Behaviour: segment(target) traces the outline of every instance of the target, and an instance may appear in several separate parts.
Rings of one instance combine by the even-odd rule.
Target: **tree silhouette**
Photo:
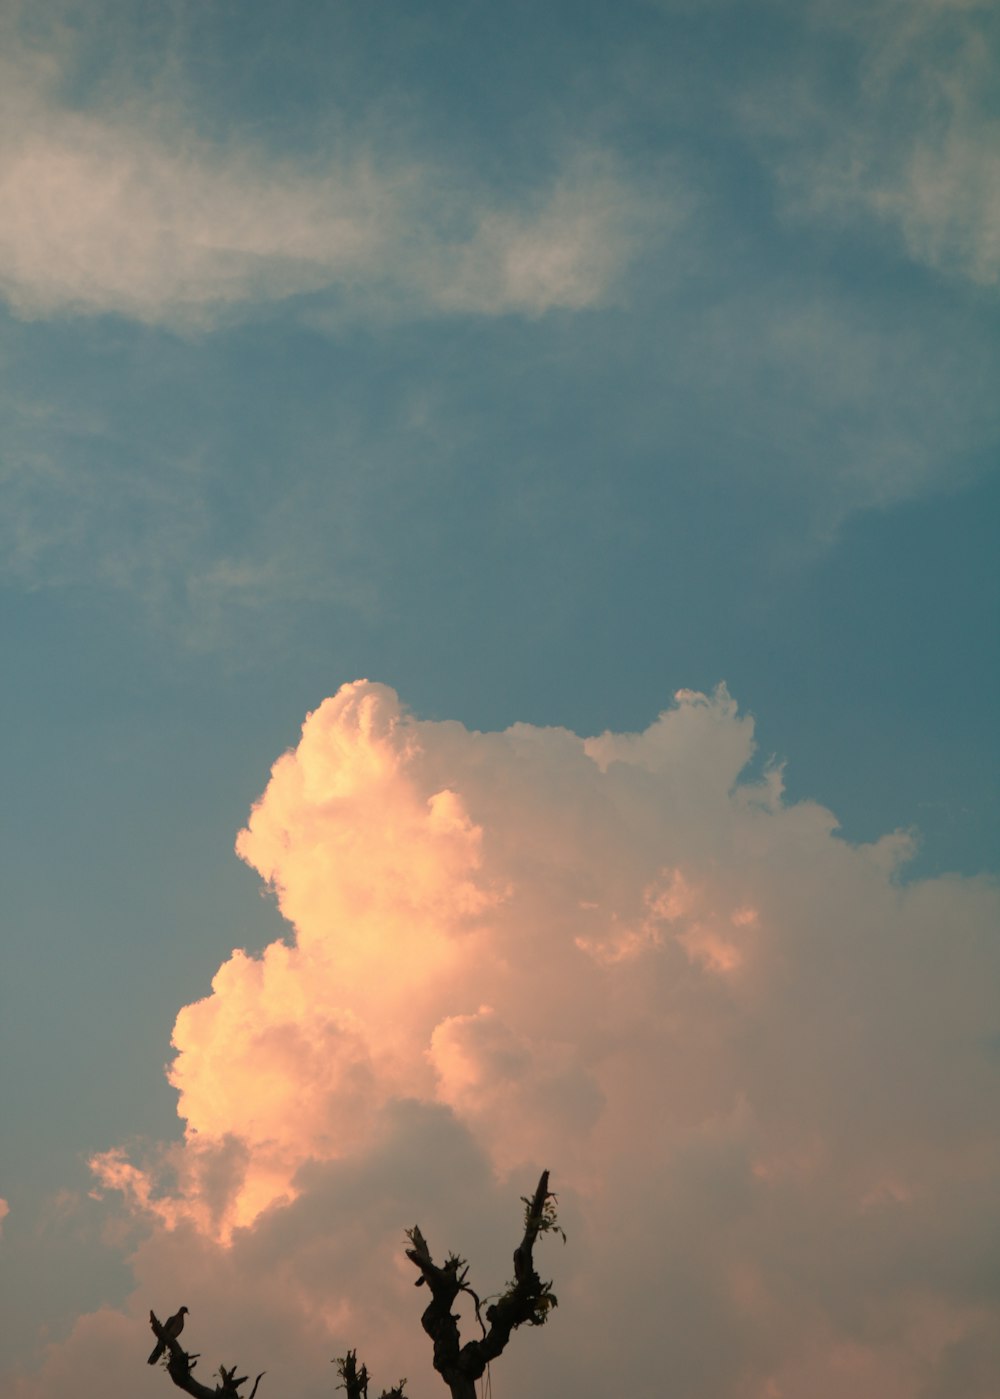
[[[533,1195],[524,1197],[524,1233],[513,1254],[514,1276],[502,1293],[485,1308],[468,1281],[468,1263],[456,1253],[449,1254],[441,1266],[435,1263],[419,1226],[405,1231],[410,1244],[404,1252],[420,1273],[414,1285],[427,1287],[431,1296],[420,1321],[433,1346],[433,1364],[454,1399],[475,1399],[475,1383],[506,1347],[514,1330],[524,1324],[542,1326],[557,1303],[549,1282],[542,1281],[534,1266],[533,1249],[539,1235],[554,1231],[566,1240],[557,1220],[554,1195],[549,1189],[549,1171],[543,1172]],[[150,1324],[158,1345],[163,1347],[165,1368],[174,1384],[196,1399],[253,1399],[264,1373],[258,1375],[248,1396],[239,1393],[249,1376],[237,1376],[235,1368],[218,1367],[219,1380],[212,1389],[192,1375],[199,1356],[184,1351],[168,1323],[162,1323],[151,1310]],[[359,1366],[355,1349],[335,1361],[346,1399],[368,1399],[369,1371],[363,1362]],[[458,1315],[451,1310],[460,1292],[471,1297],[482,1337],[461,1343]],[[407,1399],[404,1379],[391,1389],[382,1391],[378,1399]]]

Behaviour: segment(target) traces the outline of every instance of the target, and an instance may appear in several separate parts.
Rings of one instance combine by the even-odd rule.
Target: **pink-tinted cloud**
[[[989,881],[952,878],[900,885],[905,837],[852,847],[820,806],[785,803],[778,771],[740,783],[753,749],[753,727],[722,688],[709,697],[684,691],[644,734],[591,738],[521,724],[497,735],[412,717],[388,688],[358,681],[308,716],[298,748],[280,758],[236,848],[272,887],[294,934],[257,957],[236,951],[218,972],[209,996],[178,1014],[171,1079],[178,1089],[185,1140],[146,1161],[112,1150],[95,1163],[104,1186],[119,1189],[150,1229],[133,1260],[137,1288],[118,1324],[139,1358],[119,1388],[94,1381],[93,1399],[132,1399],[142,1363],[144,1309],[188,1304],[201,1350],[279,1375],[281,1388],[307,1397],[330,1392],[329,1357],[357,1343],[383,1383],[409,1373],[415,1395],[434,1391],[400,1231],[417,1218],[435,1245],[469,1253],[484,1291],[505,1282],[521,1194],[541,1164],[553,1167],[571,1240],[545,1256],[562,1304],[551,1328],[520,1338],[501,1365],[510,1392],[760,1399],[798,1395],[933,1399],[960,1373],[963,1396],[985,1396],[994,1374],[989,1324],[1000,1286],[987,1243],[998,1224],[998,895]],[[84,1358],[106,1315],[98,1313],[20,1382],[17,1399],[55,1399],[68,1355]]]

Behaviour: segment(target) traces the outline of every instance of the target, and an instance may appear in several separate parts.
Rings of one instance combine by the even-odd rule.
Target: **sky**
[[[432,1368],[402,1231],[419,1222],[434,1252],[461,1251],[480,1295],[504,1288],[526,1194],[549,1167],[567,1239],[538,1245],[560,1305],[545,1328],[517,1333],[491,1376],[496,1394],[594,1399],[995,1399],[1000,1362],[1000,859],[996,703],[1000,626],[1000,11],[988,0],[432,0],[0,2],[0,696],[5,820],[0,855],[0,1393],[13,1399],[134,1399],[174,1392],[148,1353],[148,1312],[190,1307],[186,1334],[202,1365],[268,1371],[259,1396],[330,1397],[333,1357],[357,1346],[379,1390],[406,1375],[413,1399],[445,1392]]]

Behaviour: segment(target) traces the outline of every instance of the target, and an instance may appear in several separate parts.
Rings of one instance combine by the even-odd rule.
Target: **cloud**
[[[3,1227],[3,1222],[10,1213],[10,1207],[8,1202],[0,1196],[0,1237],[2,1237]]]
[[[280,757],[236,847],[272,889],[291,933],[256,957],[235,950],[203,999],[178,1014],[171,1069],[185,1137],[142,1158],[115,1149],[93,1163],[106,1190],[119,1191],[148,1232],[131,1260],[137,1287],[121,1313],[84,1318],[34,1373],[19,1376],[18,1399],[52,1399],[72,1371],[81,1399],[131,1396],[146,1343],[142,1318],[149,1305],[189,1305],[200,1351],[275,1374],[307,1399],[329,1388],[329,1357],[357,1343],[382,1384],[408,1373],[415,1392],[432,1385],[400,1231],[417,1218],[435,1247],[461,1247],[484,1291],[502,1286],[516,1229],[517,1201],[542,1164],[552,1167],[570,1240],[544,1254],[562,1304],[551,1326],[517,1341],[501,1364],[512,1392],[661,1395],[666,1381],[689,1399],[777,1399],[792,1394],[930,1399],[961,1373],[965,1393],[986,1395],[993,1373],[988,1328],[1000,1285],[988,1242],[997,1228],[998,888],[986,879],[899,880],[911,843],[898,832],[864,847],[841,840],[831,813],[812,803],[786,804],[778,770],[748,777],[754,726],[721,686],[712,696],[685,691],[644,733],[589,737],[519,723],[501,734],[415,719],[388,688],[359,680],[307,716],[298,747]],[[108,1386],[87,1361],[99,1337],[135,1357]]]
[[[55,59],[38,54],[4,63],[6,139],[0,140],[0,293],[21,318],[113,312],[143,322],[203,330],[248,307],[292,297],[335,295],[339,314],[351,308],[379,315],[467,314],[536,316],[553,309],[580,309],[606,302],[630,253],[630,211],[637,203],[605,155],[577,152],[545,187],[502,193],[463,181],[419,155],[336,141],[323,159],[278,157],[240,138],[212,141],[198,134],[192,116],[129,95],[89,109],[71,109],[55,95]]]
[[[303,604],[324,602],[352,614],[370,614],[383,593],[377,581],[384,563],[375,504],[397,461],[398,414],[387,408],[374,440],[338,422],[323,442],[323,472],[294,461],[273,489],[248,480],[255,467],[242,445],[219,435],[218,422],[198,415],[197,394],[191,412],[196,421],[177,436],[150,431],[148,413],[173,412],[158,395],[149,395],[141,378],[130,386],[132,401],[125,410],[75,399],[71,384],[47,401],[33,387],[9,386],[3,406],[7,413],[9,451],[0,466],[0,551],[5,575],[25,590],[97,587],[135,609],[143,626],[191,649],[239,652],[267,615],[279,630]],[[170,400],[177,389],[164,367],[159,384]],[[246,509],[234,513],[228,503],[235,488]],[[362,490],[356,463],[363,453],[367,467]],[[241,473],[237,483],[231,469],[238,457]]]
[[[678,371],[692,401],[714,408],[723,424],[732,425],[729,441],[715,453],[731,480],[749,476],[772,483],[784,505],[801,502],[808,524],[800,535],[773,539],[772,550],[796,554],[834,536],[843,520],[858,511],[885,508],[935,491],[960,488],[983,469],[981,447],[995,438],[998,425],[996,395],[991,392],[992,348],[988,338],[972,330],[964,318],[930,312],[915,321],[911,311],[869,303],[853,294],[804,293],[800,284],[782,279],[760,288],[742,292],[705,309],[686,342],[686,359]]]
[[[996,9],[977,0],[920,0],[916,3],[870,6],[814,4],[808,12],[811,31],[854,51],[855,65],[846,102],[843,93],[821,95],[826,84],[821,74],[800,75],[778,104],[762,87],[746,103],[743,116],[761,136],[792,214],[829,223],[873,219],[895,231],[911,260],[990,289],[1000,284],[1000,131],[992,102],[995,69]]]

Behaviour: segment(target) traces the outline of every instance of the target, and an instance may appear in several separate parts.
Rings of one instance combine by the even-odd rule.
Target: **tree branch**
[[[533,1249],[539,1233],[560,1232],[554,1208],[555,1198],[548,1189],[549,1171],[543,1171],[533,1197],[525,1197],[525,1232],[513,1255],[514,1279],[496,1302],[486,1309],[487,1328],[482,1339],[461,1344],[458,1316],[451,1311],[460,1290],[472,1294],[479,1317],[479,1300],[466,1281],[468,1270],[464,1260],[452,1253],[441,1268],[435,1264],[419,1227],[407,1231],[411,1244],[405,1254],[421,1273],[415,1285],[427,1285],[432,1297],[422,1317],[422,1326],[433,1342],[434,1366],[450,1389],[454,1399],[475,1399],[475,1381],[481,1377],[489,1363],[503,1352],[514,1329],[523,1324],[542,1325],[557,1302],[549,1283],[543,1283],[534,1268]]]
[[[356,1350],[350,1350],[346,1355],[335,1360],[342,1383],[336,1387],[346,1390],[347,1399],[367,1399],[369,1376],[366,1365],[357,1366]],[[406,1399],[404,1388],[406,1381],[404,1377],[392,1390],[383,1390],[380,1399]]]
[[[168,1333],[154,1313],[150,1310],[150,1326],[158,1341],[164,1345],[167,1357],[165,1367],[174,1384],[196,1399],[245,1399],[239,1393],[239,1388],[247,1381],[248,1376],[236,1377],[236,1365],[227,1371],[223,1365],[219,1369],[220,1382],[211,1388],[197,1380],[192,1373],[200,1355],[185,1353],[177,1339]],[[261,1372],[257,1377],[248,1399],[255,1399],[258,1386],[265,1372]]]
[[[406,1232],[410,1242],[405,1254],[419,1271],[415,1286],[427,1286],[431,1297],[420,1322],[433,1343],[433,1364],[451,1392],[452,1399],[476,1399],[475,1383],[484,1373],[488,1364],[503,1352],[514,1330],[524,1324],[543,1325],[557,1301],[550,1284],[541,1280],[534,1266],[533,1250],[539,1235],[554,1231],[566,1239],[556,1217],[555,1197],[549,1189],[549,1171],[543,1171],[533,1196],[522,1197],[525,1208],[523,1237],[513,1253],[514,1277],[505,1290],[486,1310],[486,1324],[482,1320],[480,1299],[467,1280],[469,1266],[458,1254],[449,1254],[442,1266],[437,1265],[418,1226]],[[183,1351],[178,1340],[151,1311],[150,1326],[165,1354],[165,1367],[173,1383],[195,1399],[243,1399],[239,1392],[249,1377],[236,1375],[236,1368],[219,1367],[219,1381],[213,1389],[194,1378],[193,1371],[199,1356]],[[368,1399],[369,1374],[365,1364],[358,1365],[354,1349],[335,1361],[347,1399]],[[451,1310],[461,1291],[471,1296],[483,1338],[461,1344],[458,1315]],[[394,1388],[382,1391],[378,1399],[405,1399],[405,1378]],[[264,1372],[258,1375],[248,1399],[254,1399]]]

